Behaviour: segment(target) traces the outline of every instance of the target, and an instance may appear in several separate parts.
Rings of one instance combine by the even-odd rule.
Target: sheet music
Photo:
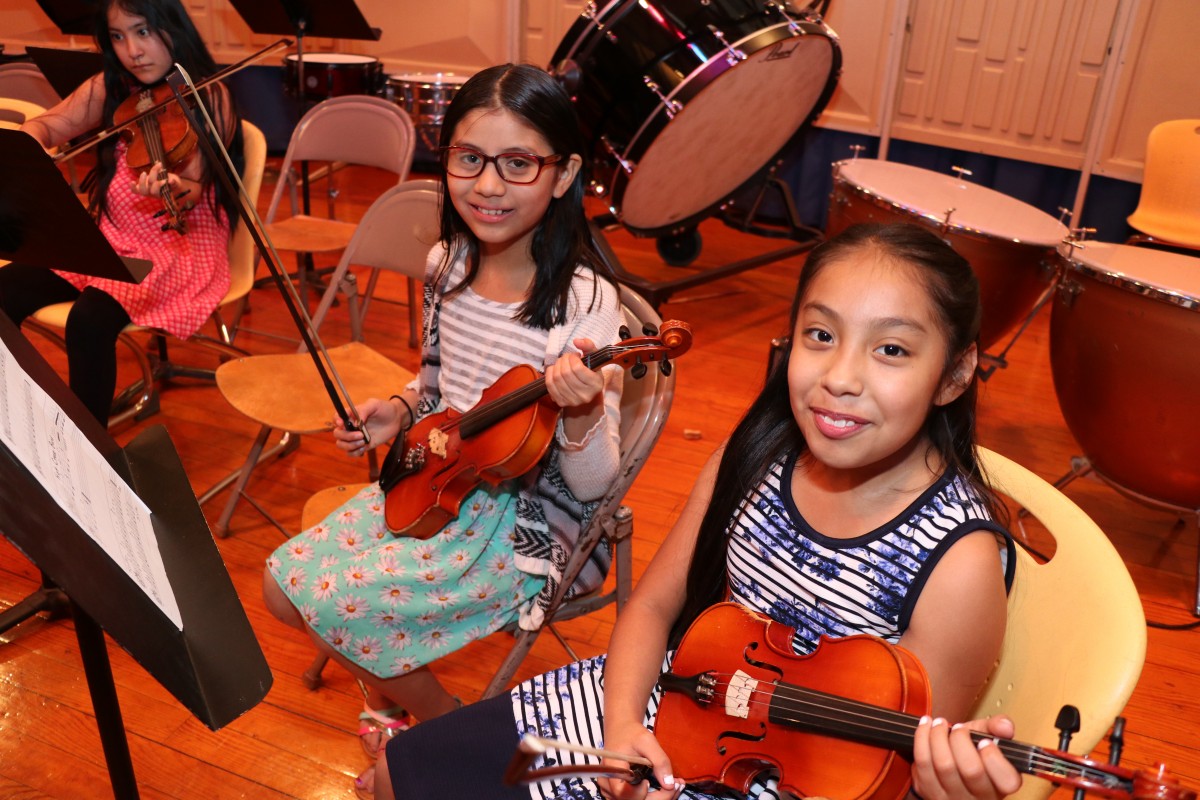
[[[61,408],[22,368],[5,343],[0,339],[0,439],[83,530],[124,570],[181,631],[181,616],[165,570],[151,522],[151,511],[124,481]]]

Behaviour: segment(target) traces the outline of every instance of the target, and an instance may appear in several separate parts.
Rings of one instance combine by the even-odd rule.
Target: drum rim
[[[909,215],[954,232],[972,235],[994,241],[1005,242],[1033,247],[1052,249],[1057,247],[1060,239],[1051,241],[1003,235],[954,221],[946,223],[943,217],[939,217],[934,214],[891,199],[842,177],[840,171],[842,165],[858,161],[879,160],[871,159],[845,159],[833,163],[833,179],[835,192],[838,186],[844,186],[882,208],[902,211]],[[1061,238],[1065,238],[1069,234],[1069,230],[1065,224],[1056,221],[1061,229]],[[900,162],[879,161],[879,163],[899,164]],[[1034,210],[1044,214],[1040,209],[1030,205]],[[1015,202],[1024,202],[1014,198],[1010,198]],[[974,184],[970,184],[982,188],[989,188]],[[1046,213],[1050,220],[1055,219]]]
[[[392,73],[387,75],[387,84],[396,84],[422,86],[452,86],[461,87],[471,76],[460,76],[453,73]],[[417,76],[432,76],[436,75],[457,79],[445,82],[438,80],[412,80]]]
[[[809,127],[825,108],[837,86],[842,62],[839,39],[834,31],[819,17],[812,16],[799,20],[784,20],[757,30],[751,34],[729,43],[730,47],[737,48],[749,41],[783,30],[790,30],[792,24],[813,29],[770,38],[751,52],[756,53],[779,42],[819,35],[830,45],[830,67],[822,89],[807,116],[776,153],[768,154],[763,164],[744,181],[733,187],[718,201],[694,213],[665,225],[647,228],[628,225],[623,218],[621,203],[641,158],[674,117],[667,116],[665,103],[660,101],[637,129],[620,155],[620,160],[633,163],[633,174],[628,173],[619,163],[614,165],[611,175],[608,204],[611,212],[630,229],[652,235],[685,229],[694,222],[706,218],[741,187],[768,169],[777,153],[782,151]],[[744,62],[738,61],[721,69],[696,89],[694,85],[702,74],[713,70],[723,59],[712,58],[701,64],[681,80],[666,97],[667,101],[678,99],[686,105],[718,78]]]
[[[1077,259],[1059,254],[1065,260],[1067,268],[1103,284],[1112,286],[1131,293],[1190,311],[1200,311],[1200,299],[1130,275],[1114,269],[1090,265]]]

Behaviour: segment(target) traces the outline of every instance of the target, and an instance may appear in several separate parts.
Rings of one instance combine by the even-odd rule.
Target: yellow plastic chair
[[[1056,541],[1053,559],[1041,565],[1018,546],[1015,578],[1009,598],[1007,627],[999,661],[971,717],[1004,713],[1015,720],[1017,740],[1055,750],[1059,734],[1054,724],[1062,705],[1071,704],[1080,710],[1081,730],[1072,738],[1070,751],[1086,755],[1099,743],[1130,698],[1142,669],[1146,651],[1146,627],[1140,598],[1122,559],[1101,530],[1080,508],[1049,483],[1004,456],[981,448],[981,462],[994,490],[1008,496],[1039,520]],[[1051,782],[1026,775],[1022,789],[1014,797],[1020,800],[1047,798],[1056,787]]]
[[[350,342],[327,350],[351,398],[386,397],[399,392],[413,378],[411,373],[363,343],[363,324],[366,306],[360,307],[356,276],[348,269],[353,265],[372,269],[372,283],[381,270],[395,271],[409,280],[423,279],[427,255],[439,236],[438,205],[440,194],[436,181],[407,181],[386,191],[367,210],[349,242],[311,321],[318,331],[339,292],[347,302],[351,329]],[[234,487],[212,531],[218,536],[227,536],[232,515],[240,499],[248,497],[245,490],[253,470],[266,459],[293,451],[299,444],[299,435],[328,431],[333,414],[332,404],[303,345],[297,353],[242,358],[227,362],[217,369],[217,384],[224,397],[239,412],[260,423],[260,430],[242,467],[205,492],[200,499],[203,504],[232,483]],[[279,442],[268,449],[266,445],[273,431],[284,432]],[[258,503],[251,503],[274,524],[287,533]],[[279,386],[289,387],[284,397],[280,395]]]
[[[1148,137],[1141,194],[1137,208],[1127,219],[1128,223],[1142,233],[1129,238],[1128,243],[1156,243],[1200,250],[1200,119],[1180,119],[1160,123],[1153,128]]]
[[[10,129],[17,129],[27,120],[36,117],[45,112],[46,107],[30,101],[0,95],[0,126]]]
[[[109,425],[114,426],[132,418],[143,419],[158,409],[157,384],[175,377],[213,380],[213,370],[195,368],[173,363],[166,356],[167,334],[160,330],[129,324],[117,339],[134,354],[142,377],[119,395],[113,406],[119,410],[109,418]],[[224,358],[236,357],[244,353],[233,344],[236,329],[227,322],[223,313],[234,308],[238,316],[253,285],[256,248],[249,228],[239,220],[229,246],[231,286],[211,317],[218,334],[214,337],[200,331],[185,340],[215,351]],[[251,203],[257,203],[266,160],[267,147],[264,135],[255,125],[242,120],[244,163],[241,179]],[[39,309],[26,323],[46,337],[65,347],[60,331],[64,329],[72,303],[59,303]],[[149,349],[139,341],[137,334],[147,332],[152,335]]]
[[[620,444],[620,468],[617,480],[601,500],[587,529],[578,541],[565,566],[558,593],[541,627],[535,630],[508,629],[515,638],[500,666],[483,693],[483,698],[491,697],[508,687],[522,662],[542,632],[549,630],[563,646],[572,660],[578,658],[553,625],[598,610],[614,603],[619,614],[629,596],[632,586],[632,556],[633,512],[622,501],[658,439],[668,416],[674,395],[675,375],[666,375],[652,365],[640,380],[625,373],[621,404]],[[565,595],[597,547],[606,543],[613,555],[609,589],[603,588],[565,600]],[[301,529],[312,527],[367,484],[331,487],[313,495],[303,507]],[[634,336],[640,336],[644,325],[659,326],[662,321],[651,305],[626,287],[620,286],[626,325]],[[318,688],[327,657],[320,653],[302,676],[305,685],[312,690]]]

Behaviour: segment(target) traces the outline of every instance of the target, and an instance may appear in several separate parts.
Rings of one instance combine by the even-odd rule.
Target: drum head
[[[1005,240],[1048,247],[1056,247],[1068,234],[1067,227],[1053,217],[1032,206],[1003,193],[948,175],[909,165],[872,159],[856,159],[839,162],[836,166],[837,181],[851,184],[912,214],[940,223],[944,221],[947,211],[951,209],[950,228],[973,231]]]
[[[369,64],[377,61],[375,57],[355,54],[333,53],[305,53],[303,59],[305,64],[327,64],[331,65],[346,64]],[[287,61],[299,63],[299,54],[293,54],[286,55]]]
[[[388,82],[397,85],[408,85],[439,86],[446,85],[458,87],[465,83],[468,77],[455,75],[451,73],[401,73],[389,75]]]
[[[694,96],[686,96],[696,89],[684,83],[672,94],[685,105],[636,160],[635,171],[617,198],[622,223],[638,230],[668,229],[710,210],[752,177],[802,128],[831,84],[835,44],[828,36],[812,34],[782,41],[779,47],[764,47],[710,81]],[[641,149],[636,137],[630,150]]]
[[[1200,311],[1200,258],[1148,248],[1100,242],[1085,242],[1082,247],[1070,248],[1062,245],[1060,252],[1074,268],[1098,280],[1153,299],[1190,309]]]

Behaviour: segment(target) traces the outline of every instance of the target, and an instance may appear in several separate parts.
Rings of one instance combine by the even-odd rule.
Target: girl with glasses
[[[440,142],[445,166],[440,239],[428,258],[421,367],[417,379],[391,398],[356,401],[373,446],[396,437],[426,415],[449,408],[468,412],[501,374],[522,363],[544,372],[549,396],[562,408],[553,443],[537,469],[494,487],[484,482],[463,500],[459,515],[428,540],[394,537],[384,525],[384,498],[378,486],[369,487],[315,527],[296,536],[272,555],[263,580],[266,605],[282,620],[307,631],[319,647],[344,666],[369,689],[359,734],[372,765],[355,782],[361,796],[371,797],[375,757],[389,738],[414,718],[427,721],[460,706],[428,668],[434,660],[513,622],[537,626],[552,594],[556,570],[618,472],[621,368],[587,369],[579,356],[616,341],[622,318],[618,292],[592,245],[583,206],[582,143],[570,99],[556,81],[536,67],[506,65],[486,69],[463,84],[446,113]],[[367,448],[361,432],[344,430],[339,419],[334,434],[340,448],[360,456]],[[582,582],[597,585],[607,570],[607,555],[600,547]]]

